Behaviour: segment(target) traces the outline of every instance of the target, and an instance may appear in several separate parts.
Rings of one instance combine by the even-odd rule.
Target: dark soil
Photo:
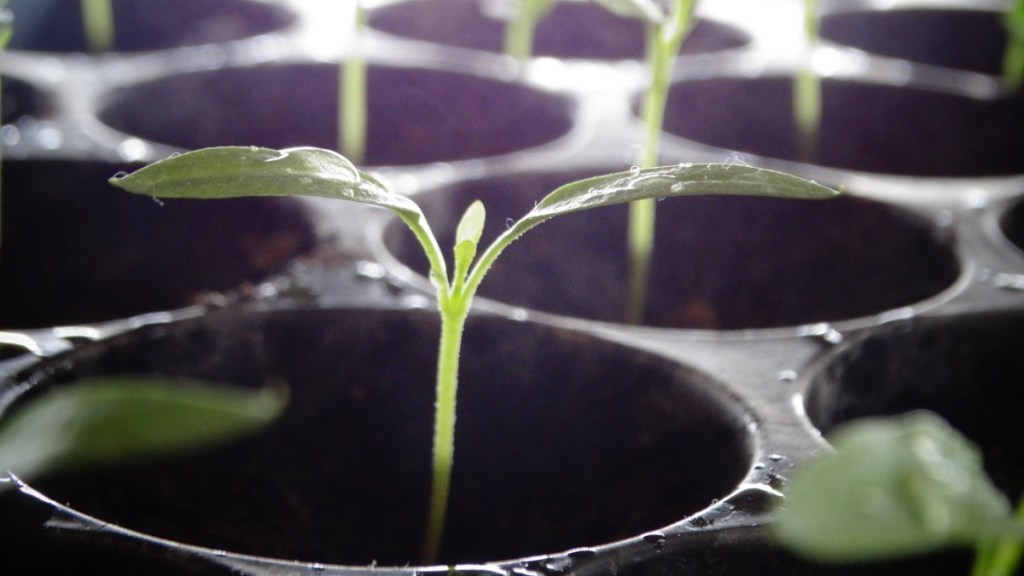
[[[102,120],[117,129],[158,142],[189,149],[221,145],[255,145],[276,148],[303,146],[337,149],[338,66],[309,64],[257,66],[169,76],[115,93],[100,114]],[[456,73],[410,68],[371,67],[368,71],[368,126],[366,163],[376,165],[405,165],[477,158],[513,152],[552,141],[570,131],[573,109],[564,97],[531,89],[521,84]]]
[[[245,283],[262,280],[315,247],[317,240],[306,209],[295,200],[270,198],[208,201],[169,200],[162,202],[120,191],[106,182],[114,173],[139,167],[68,161],[21,161],[4,163],[2,245],[0,249],[0,328],[25,328],[100,321],[180,307],[201,301],[206,293],[241,287]]]
[[[88,514],[151,534],[228,551],[327,563],[400,565],[417,560],[427,501],[437,322],[432,312],[311,310],[265,314],[222,313],[172,326],[157,326],[78,353],[24,377],[59,383],[94,374],[157,373],[259,386],[287,383],[292,401],[283,419],[260,434],[224,448],[164,462],[142,463],[103,472],[78,474],[38,484],[45,493]],[[462,371],[453,494],[441,562],[470,562],[507,559],[615,541],[674,523],[727,495],[747,473],[752,455],[743,411],[719,394],[707,378],[668,361],[578,334],[520,322],[478,318],[470,321]]]
[[[230,41],[282,29],[294,21],[294,15],[282,7],[267,3],[236,0],[112,0],[115,38],[114,51],[135,52]],[[8,49],[60,53],[89,51],[83,31],[80,2],[68,0],[9,0],[8,7],[14,14],[16,23]]]

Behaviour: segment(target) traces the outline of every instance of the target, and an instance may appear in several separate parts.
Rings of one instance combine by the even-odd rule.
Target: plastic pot
[[[47,496],[101,520],[150,535],[204,547],[209,560],[215,550],[327,564],[401,566],[417,560],[428,496],[434,360],[438,329],[435,313],[413,310],[311,309],[270,312],[221,311],[169,324],[154,324],[87,346],[20,374],[15,380],[31,383],[26,396],[91,375],[160,374],[257,386],[287,384],[292,398],[284,417],[264,431],[227,447],[167,461],[141,462],[107,470],[80,473],[32,483]],[[565,551],[617,542],[674,524],[729,495],[748,473],[753,459],[748,410],[705,374],[669,359],[568,330],[488,316],[473,316],[468,328],[461,378],[455,471],[449,521],[440,562],[462,564],[548,555],[566,560]],[[83,529],[80,534],[101,548],[105,539],[124,540],[108,530]],[[21,568],[46,560],[14,555],[14,565]],[[37,527],[13,538],[42,539]]]

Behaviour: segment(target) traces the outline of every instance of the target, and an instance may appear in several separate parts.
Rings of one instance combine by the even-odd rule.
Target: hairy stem
[[[446,289],[439,304],[442,318],[441,335],[438,357],[433,444],[431,497],[421,558],[422,563],[429,564],[436,562],[442,541],[447,512],[453,464],[459,361],[463,333],[470,306],[471,298],[463,294],[448,294]]]

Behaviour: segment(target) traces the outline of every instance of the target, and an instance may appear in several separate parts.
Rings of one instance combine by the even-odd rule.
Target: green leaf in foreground
[[[918,412],[898,417],[859,420],[836,431],[830,440],[837,451],[811,462],[789,487],[776,529],[778,540],[793,550],[822,560],[841,561],[880,559],[925,552],[949,545],[975,546],[1008,535],[1024,536],[1021,525],[1013,520],[1010,506],[984,473],[978,449],[933,413]]]
[[[257,147],[227,146],[207,148],[172,156],[148,165],[130,174],[120,174],[110,179],[110,183],[129,192],[161,198],[215,199],[260,196],[293,196],[298,195],[337,198],[378,205],[398,211],[419,211],[407,198],[388,192],[384,185],[371,176],[359,170],[346,158],[330,150],[309,147],[279,150]]]
[[[53,389],[5,417],[0,424],[0,476],[9,471],[24,479],[60,471],[182,451],[228,440],[268,424],[279,416],[287,403],[287,393],[282,387],[251,390],[231,386],[149,377],[132,378],[127,376],[87,380]]]
[[[828,187],[785,173],[743,165],[719,164],[694,164],[685,163],[617,173],[581,180],[562,186],[545,197],[512,228],[516,229],[525,225],[530,227],[553,217],[578,211],[647,199],[661,199],[680,196],[719,195],[761,196],[796,199],[827,199],[837,197],[840,193]]]
[[[309,196],[341,199],[388,208],[393,211],[412,228],[427,252],[433,268],[443,273],[445,267],[443,258],[419,207],[407,197],[392,193],[374,177],[357,169],[348,159],[331,150],[308,147],[279,150],[256,147],[227,146],[207,148],[173,156],[150,164],[132,173],[115,175],[108,182],[126,191],[157,198],[220,199],[261,196]]]

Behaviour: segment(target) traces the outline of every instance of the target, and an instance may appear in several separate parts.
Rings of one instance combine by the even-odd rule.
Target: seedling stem
[[[532,56],[533,50],[534,34],[538,21],[544,17],[553,7],[557,0],[519,0],[515,8],[515,13],[505,26],[504,49],[506,54],[520,60],[524,60]]]
[[[654,167],[658,162],[661,134],[666,104],[672,73],[680,47],[692,28],[692,17],[697,0],[678,0],[672,4],[672,12],[661,22],[647,24],[647,56],[650,78],[643,108],[643,120],[645,127],[644,146],[639,164],[640,169]],[[628,235],[628,244],[630,256],[630,274],[628,300],[626,307],[626,322],[634,324],[642,322],[647,306],[651,262],[653,253],[656,215],[655,199],[646,199],[630,204]]]
[[[794,77],[794,116],[797,128],[798,152],[800,159],[810,162],[815,160],[817,152],[817,140],[822,108],[821,99],[821,83],[812,66],[812,58],[819,39],[818,0],[805,0],[804,5],[803,25],[806,44],[806,59]]]
[[[83,29],[87,45],[92,52],[99,53],[107,52],[113,49],[114,41],[114,29],[113,12],[110,0],[81,0],[81,6],[83,21]]]
[[[1024,0],[1017,0],[1016,4],[1009,8],[1004,17],[1004,22],[1007,32],[1007,42],[1004,54],[1003,65],[1003,76],[1008,89],[1015,92],[1019,90],[1024,80]]]
[[[360,0],[354,0],[354,27],[353,36],[356,48],[346,57],[342,59],[339,71],[339,86],[338,91],[340,99],[338,105],[339,113],[338,118],[339,150],[356,163],[361,164],[365,161],[365,155],[367,123],[367,80],[366,63],[363,56],[361,42],[366,23],[366,12]]]

